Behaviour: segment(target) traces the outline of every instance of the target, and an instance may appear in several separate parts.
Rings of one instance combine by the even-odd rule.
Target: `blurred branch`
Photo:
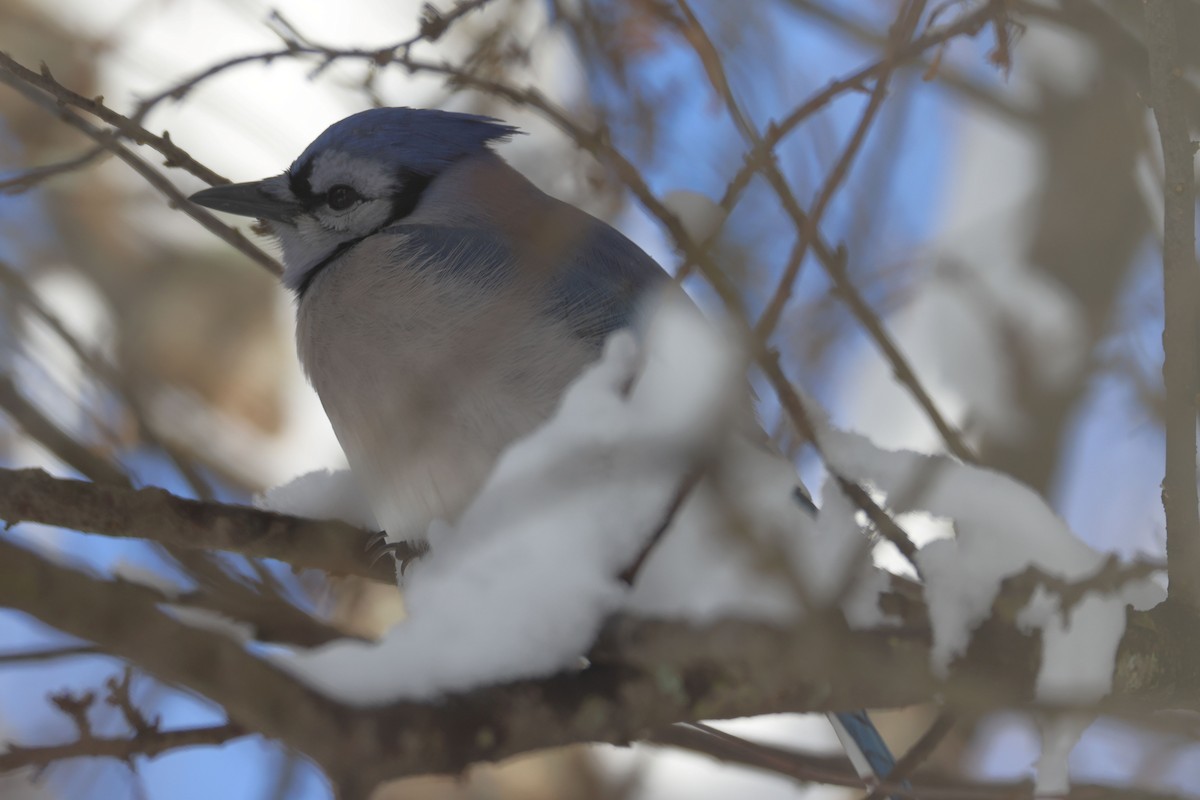
[[[897,64],[890,56],[909,42],[924,12],[925,0],[902,3],[900,11],[890,30],[884,65],[876,77],[867,105],[840,155],[818,193],[801,230],[797,242],[767,307],[755,328],[756,335],[764,341],[769,339],[792,295],[799,272],[811,243],[818,234],[822,218],[837,190],[847,177],[851,165],[858,153],[888,94],[889,85]],[[786,185],[781,174],[771,176],[772,183]],[[793,199],[787,205],[797,205]]]
[[[72,719],[78,733],[76,741],[57,745],[23,746],[10,743],[0,752],[0,773],[28,767],[43,769],[58,761],[82,757],[105,757],[119,759],[131,765],[136,756],[152,757],[177,748],[201,745],[219,745],[249,733],[234,723],[167,731],[159,730],[159,718],[148,719],[135,704],[130,694],[133,669],[126,667],[120,678],[112,677],[105,681],[104,704],[118,709],[131,732],[129,736],[96,737],[88,717],[97,700],[97,692],[91,691],[80,694],[61,692],[50,696],[50,701],[63,713]]]
[[[863,800],[885,800],[885,793],[895,793],[892,787],[903,789],[905,781],[913,777],[915,772],[927,761],[939,745],[952,730],[956,722],[954,716],[942,710],[931,725],[912,747],[898,760],[892,770],[887,776],[887,782],[890,786],[876,786]]]
[[[104,383],[125,405],[141,439],[158,448],[167,456],[198,498],[211,500],[212,490],[207,481],[194,464],[178,448],[162,439],[150,424],[141,402],[128,387],[124,378],[116,368],[83,344],[54,313],[49,310],[25,280],[22,274],[0,259],[0,284],[18,303],[48,327],[94,377]]]
[[[82,656],[103,654],[101,650],[93,645],[71,645],[62,647],[34,650],[10,652],[0,652],[0,666],[15,664],[23,664]]]
[[[88,736],[69,743],[54,745],[26,746],[9,743],[0,753],[0,773],[26,767],[45,768],[57,762],[74,758],[114,758],[131,764],[136,756],[153,757],[175,749],[207,745],[216,746],[251,734],[234,723],[164,731],[155,730],[130,736],[109,737]]]
[[[1163,336],[1166,415],[1166,462],[1162,493],[1166,522],[1169,578],[1171,597],[1193,609],[1200,609],[1200,500],[1197,489],[1197,400],[1200,394],[1200,320],[1196,306],[1200,290],[1195,251],[1195,147],[1191,141],[1182,84],[1186,81],[1184,65],[1180,59],[1174,0],[1146,0],[1145,10],[1150,46],[1151,103],[1158,126],[1164,161],[1164,193],[1163,274],[1165,315]]]
[[[0,771],[29,767],[44,768],[56,760],[84,756],[104,756],[120,758],[131,764],[134,754],[153,754],[169,748],[194,743],[221,743],[229,736],[201,737],[197,742],[186,736],[185,741],[164,747],[158,739],[160,718],[148,719],[135,704],[130,694],[132,682],[132,668],[126,666],[120,678],[106,679],[104,703],[118,709],[132,733],[132,737],[110,738],[96,738],[89,716],[96,703],[98,693],[94,690],[81,693],[65,691],[49,695],[49,700],[56,708],[71,719],[78,733],[77,741],[63,745],[26,747],[10,744],[5,752],[0,753]]]
[[[107,459],[90,450],[48,418],[34,405],[23,397],[8,375],[0,373],[0,407],[27,436],[40,444],[61,461],[97,483],[108,484],[118,487],[129,488],[132,484],[120,468]]]
[[[358,796],[384,779],[419,774],[458,772],[471,763],[495,760],[537,749],[584,741],[626,742],[676,722],[788,711],[823,711],[860,706],[893,707],[938,700],[971,711],[1029,704],[1038,670],[1038,641],[994,620],[984,625],[945,683],[930,674],[929,640],[888,630],[873,632],[831,631],[828,620],[810,619],[788,627],[732,620],[703,625],[619,617],[611,620],[589,656],[592,667],[550,677],[476,689],[430,702],[396,702],[380,708],[350,708],[332,702],[247,652],[238,640],[181,623],[162,609],[159,595],[139,585],[93,577],[0,539],[0,605],[22,611],[68,634],[94,641],[106,652],[134,663],[162,680],[192,689],[225,707],[231,722],[282,741],[317,761],[346,795]],[[1132,614],[1115,666],[1113,698],[1102,707],[1126,707],[1142,714],[1161,708],[1200,708],[1200,686],[1191,652],[1179,645],[1179,633],[1194,630],[1197,617],[1159,610]],[[924,619],[924,607],[913,606],[913,622]]]
[[[106,114],[125,119],[103,107],[98,101],[90,101],[67,90],[50,77],[48,71],[40,75],[27,69],[0,51],[0,83],[6,84],[23,95],[29,100],[78,130],[126,163],[153,187],[167,198],[171,206],[182,211],[213,233],[276,275],[282,274],[282,269],[276,260],[257,247],[236,229],[224,224],[208,211],[187,201],[187,197],[157,170],[119,142],[121,131],[118,127],[103,129],[96,127],[67,106],[76,102],[86,103],[93,107],[88,113],[98,113],[102,109]],[[169,157],[167,166],[176,165]],[[152,137],[162,144],[163,137]]]
[[[845,757],[821,755],[768,745],[738,737],[705,724],[673,726],[652,736],[649,742],[673,747],[708,756],[718,761],[756,768],[772,774],[787,776],[803,784],[817,783],[850,788],[863,788],[863,781],[848,766]],[[996,782],[972,781],[962,777],[925,769],[916,778],[919,786],[905,787],[892,780],[878,783],[872,794],[928,800],[1023,800],[1048,795],[1034,795],[1032,781]],[[1182,795],[1160,792],[1131,790],[1126,787],[1106,786],[1073,781],[1070,793],[1052,796],[1057,800],[1183,800]]]
[[[923,65],[927,72],[927,80],[932,80],[935,85],[943,85],[984,108],[998,114],[1008,121],[1021,124],[1029,124],[1032,120],[1029,111],[1014,104],[1010,98],[989,88],[970,75],[947,65],[939,59],[935,62],[927,58],[921,57],[915,59],[918,65]],[[817,0],[787,0],[788,4],[805,14],[817,19],[860,43],[878,47],[886,46],[888,39],[886,35],[875,30],[862,21],[854,19],[833,4],[824,3]]]
[[[833,248],[820,238],[820,218],[846,173],[885,97],[891,74],[899,63],[898,54],[904,51],[922,15],[925,3],[919,0],[914,3],[905,3],[892,30],[892,45],[887,55],[869,71],[875,82],[866,110],[820,192],[811,212],[805,213],[773,157],[764,157],[758,165],[796,228],[799,237],[769,304],[753,333],[754,337],[765,342],[774,328],[790,296],[807,251],[811,247],[834,285],[836,293],[845,303],[890,364],[896,380],[908,390],[938,431],[950,452],[965,461],[974,462],[976,458],[959,434],[946,420],[877,315],[849,278],[844,247]],[[686,4],[679,4],[686,24],[687,39],[696,51],[712,83],[750,147],[750,152],[769,152],[763,140],[745,118],[732,95],[719,56]],[[990,11],[995,25],[1004,25],[1002,3],[990,3],[983,8]],[[858,79],[843,90],[862,86],[867,77],[861,70]],[[780,127],[798,124],[799,116],[794,112]],[[833,99],[833,94],[825,100],[804,108],[818,109]],[[990,17],[983,17],[979,24],[983,25]]]
[[[394,583],[395,576],[387,565],[370,566],[365,553],[370,534],[340,521],[317,521],[236,505],[186,499],[156,488],[132,489],[51,477],[39,469],[12,470],[0,469],[0,517],[10,525],[27,521],[115,537],[145,539],[181,548],[231,551],[250,557],[275,558],[299,568],[315,568],[338,574],[357,575]]]
[[[0,181],[0,194],[19,194],[29,190],[43,182],[58,175],[73,172],[78,170],[107,154],[107,150],[99,145],[88,149],[79,156],[53,164],[29,169],[14,176]]]

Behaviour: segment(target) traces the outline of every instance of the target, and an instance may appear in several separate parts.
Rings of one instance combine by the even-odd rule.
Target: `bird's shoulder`
[[[523,278],[533,280],[544,313],[563,319],[577,337],[599,345],[610,333],[629,324],[639,303],[648,291],[670,279],[660,266],[636,244],[607,224],[589,217],[589,222],[574,232],[567,246],[556,246],[551,265],[534,263],[540,261],[501,232],[467,224],[397,223],[379,232],[391,262],[406,269],[428,272],[432,277],[469,282],[480,287],[499,289]]]

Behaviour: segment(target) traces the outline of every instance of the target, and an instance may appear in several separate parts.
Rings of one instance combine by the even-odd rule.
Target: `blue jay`
[[[543,193],[490,149],[518,131],[490,117],[423,109],[381,108],[358,113],[328,127],[282,175],[255,182],[220,186],[197,192],[190,200],[216,210],[263,219],[282,245],[285,285],[297,295],[297,352],[358,478],[391,540],[420,539],[434,519],[453,520],[471,502],[503,448],[547,419],[568,383],[597,356],[607,335],[629,323],[639,298],[669,279],[656,262],[613,227]],[[876,775],[887,775],[893,759],[869,720],[861,713],[838,715],[839,724],[856,742]]]

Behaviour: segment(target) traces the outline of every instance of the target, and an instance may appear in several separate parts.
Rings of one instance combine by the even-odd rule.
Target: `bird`
[[[283,284],[296,295],[297,355],[390,542],[421,540],[432,520],[452,520],[468,506],[505,447],[546,421],[570,382],[598,357],[608,336],[632,324],[639,301],[672,280],[656,261],[612,226],[540,190],[492,149],[520,131],[492,117],[432,109],[385,107],[358,112],[327,127],[282,174],[256,181],[215,186],[193,194],[190,201],[214,210],[258,218],[282,246]],[[863,712],[848,712],[836,718],[861,755],[854,765],[886,777],[895,762],[882,739]]]

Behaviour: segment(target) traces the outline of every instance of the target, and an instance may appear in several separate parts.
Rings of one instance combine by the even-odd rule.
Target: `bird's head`
[[[284,283],[297,290],[316,267],[359,240],[409,215],[417,206],[426,187],[449,166],[466,157],[486,152],[493,141],[504,140],[518,130],[489,117],[428,109],[380,108],[359,112],[332,125],[313,141],[284,174],[253,182],[217,186],[192,194],[190,201],[215,210],[267,220],[267,229],[281,240],[285,268]]]

